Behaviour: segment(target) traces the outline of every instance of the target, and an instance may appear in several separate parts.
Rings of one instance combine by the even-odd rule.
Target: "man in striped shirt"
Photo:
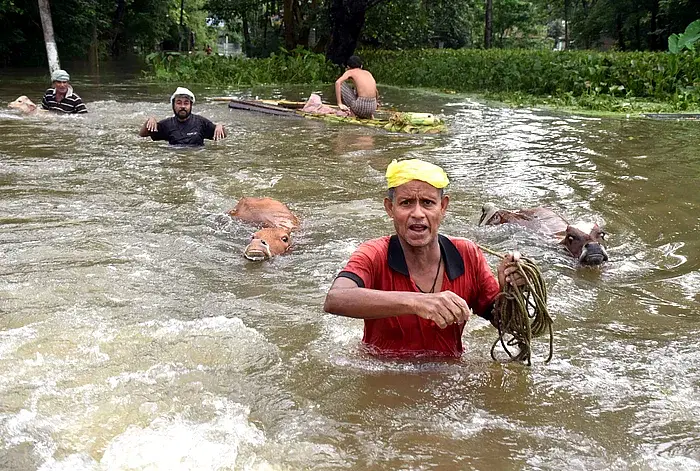
[[[42,109],[64,113],[87,113],[87,109],[81,98],[74,92],[72,87],[69,83],[70,77],[68,73],[64,70],[55,70],[51,76],[53,88],[47,89],[42,99]]]

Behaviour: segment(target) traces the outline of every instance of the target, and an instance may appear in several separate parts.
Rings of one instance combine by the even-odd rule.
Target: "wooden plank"
[[[291,117],[304,118],[292,110],[280,107],[276,107],[271,105],[265,105],[258,103],[251,103],[240,100],[231,100],[228,105],[230,109],[235,109],[258,112],[270,115],[284,116]]]
[[[644,114],[644,116],[651,119],[664,120],[700,120],[700,114],[688,113],[647,113],[649,114]]]

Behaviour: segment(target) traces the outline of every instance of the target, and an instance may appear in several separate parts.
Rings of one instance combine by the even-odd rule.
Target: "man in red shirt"
[[[443,192],[449,181],[444,171],[438,166],[416,159],[390,163],[386,174],[389,191],[384,201],[385,210],[394,223],[396,234],[364,242],[354,253],[331,287],[324,303],[324,311],[334,314],[365,319],[363,342],[375,353],[394,355],[430,355],[459,357],[463,351],[461,336],[466,322],[473,312],[489,320],[500,286],[510,283],[524,284],[524,280],[516,275],[519,253],[509,254],[498,266],[498,279],[493,275],[481,250],[468,239],[447,237],[437,232],[449,204],[449,196]]]

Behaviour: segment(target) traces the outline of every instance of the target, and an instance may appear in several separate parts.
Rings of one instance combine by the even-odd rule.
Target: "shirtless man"
[[[363,69],[361,59],[357,56],[352,56],[347,60],[346,67],[346,71],[335,83],[335,90],[338,106],[341,110],[346,111],[351,110],[358,118],[373,118],[373,114],[377,108],[378,92],[375,80],[371,73]],[[349,79],[354,82],[355,89],[345,82]]]

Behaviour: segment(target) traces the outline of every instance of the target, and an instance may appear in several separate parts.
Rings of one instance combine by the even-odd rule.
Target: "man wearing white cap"
[[[64,70],[60,69],[54,71],[51,75],[53,88],[47,89],[42,99],[42,109],[63,113],[87,113],[87,109],[81,98],[74,92],[72,87],[69,82],[71,76]]]
[[[149,117],[138,132],[141,137],[149,137],[153,140],[168,140],[170,145],[198,146],[204,145],[204,139],[219,140],[227,136],[223,124],[215,124],[206,118],[192,113],[192,108],[195,101],[195,95],[185,87],[178,87],[171,97],[171,105],[175,116],[157,122],[156,117]]]
[[[359,246],[332,284],[325,301],[324,311],[338,315],[364,319],[364,343],[372,353],[387,355],[421,355],[459,357],[463,351],[461,337],[466,322],[473,313],[490,320],[501,287],[508,283],[522,285],[524,280],[517,272],[518,253],[508,254],[498,267],[498,276],[494,277],[481,250],[468,239],[442,236],[438,231],[450,199],[443,191],[449,182],[446,173],[439,166],[417,159],[398,161],[394,160],[388,167],[386,173],[388,193],[384,201],[385,211],[393,221],[396,234],[368,241]]]

